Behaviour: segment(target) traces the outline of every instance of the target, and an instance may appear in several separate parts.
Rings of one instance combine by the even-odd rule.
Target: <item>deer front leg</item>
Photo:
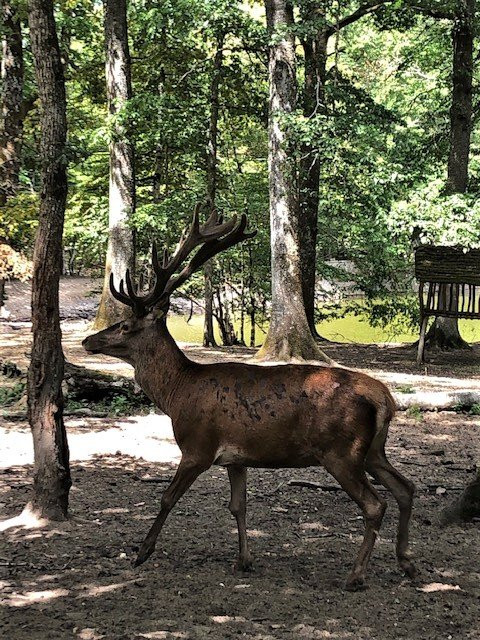
[[[135,567],[140,565],[147,560],[154,551],[157,538],[166,520],[168,515],[177,502],[193,483],[200,474],[209,468],[210,464],[203,464],[196,460],[182,458],[179,465],[176,473],[171,483],[165,491],[161,500],[161,509],[141,546],[134,564]]]
[[[246,468],[242,466],[236,466],[232,465],[227,467],[231,488],[231,497],[229,509],[236,519],[238,528],[239,546],[239,557],[235,568],[242,571],[248,571],[252,569],[252,559],[248,547],[246,528]]]

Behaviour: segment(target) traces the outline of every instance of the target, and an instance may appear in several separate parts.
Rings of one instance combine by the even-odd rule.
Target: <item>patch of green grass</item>
[[[325,338],[338,342],[367,344],[371,343],[398,342],[411,343],[418,339],[418,331],[399,331],[394,322],[384,328],[371,326],[365,317],[349,314],[342,318],[336,318],[329,320],[325,320],[317,324],[317,331]],[[185,316],[177,315],[168,316],[168,327],[174,338],[179,342],[202,343],[204,319],[203,315],[194,315],[188,324]],[[462,336],[469,343],[480,341],[480,322],[473,320],[460,320],[459,325]],[[261,345],[266,334],[257,327],[256,336],[257,347]],[[218,327],[215,321],[215,334],[218,344],[222,343]],[[250,336],[250,324],[246,320],[245,327],[245,335]],[[235,328],[239,334],[240,323],[235,321]],[[262,327],[265,331],[269,328],[267,323]]]
[[[410,385],[406,384],[405,385],[401,385],[395,388],[400,393],[407,394],[411,394],[415,393],[415,389]]]
[[[86,410],[90,410],[95,412],[102,413],[112,417],[125,416],[134,414],[143,413],[150,410],[152,405],[148,404],[141,400],[136,396],[131,396],[120,394],[95,402],[84,400],[79,400],[66,397],[65,411],[67,412]]]
[[[475,403],[470,407],[469,414],[472,415],[480,416],[480,403]]]
[[[407,416],[408,416],[419,422],[423,421],[423,415],[421,410],[419,406],[417,405],[412,405],[412,406],[408,408],[406,412]]]
[[[24,394],[26,389],[26,382],[18,382],[11,386],[0,387],[0,406],[5,407],[9,406],[20,400]]]

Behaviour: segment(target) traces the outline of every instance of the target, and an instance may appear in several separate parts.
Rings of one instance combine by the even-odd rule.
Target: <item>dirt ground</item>
[[[129,565],[159,506],[160,493],[172,475],[175,452],[168,425],[159,418],[157,436],[152,424],[118,424],[111,420],[69,420],[68,427],[71,436],[73,487],[71,494],[72,522],[42,529],[8,528],[0,539],[0,625],[1,637],[10,640],[92,639],[137,640],[144,638],[250,638],[255,640],[332,638],[354,640],[406,638],[422,639],[453,638],[461,640],[480,638],[479,610],[480,600],[480,523],[442,528],[437,516],[467,480],[480,453],[480,419],[451,413],[427,413],[420,422],[401,414],[392,426],[387,453],[396,466],[418,484],[411,538],[420,573],[414,584],[402,576],[395,563],[393,544],[397,519],[397,508],[391,499],[374,553],[366,592],[349,594],[341,588],[360,542],[363,524],[356,507],[323,470],[249,471],[248,528],[257,571],[245,577],[231,573],[237,546],[234,521],[228,510],[228,479],[225,471],[217,467],[203,474],[171,514],[154,556],[144,565],[135,570]],[[0,475],[2,518],[15,516],[28,499],[32,470],[30,465],[7,466]],[[119,443],[119,454],[95,455],[100,436]],[[306,479],[322,484],[327,490],[314,490],[286,484],[293,479]],[[29,435],[25,425],[10,423],[9,435],[23,436],[26,448]],[[90,450],[78,448],[74,437],[92,439]],[[122,444],[122,433],[130,427],[129,436]],[[126,454],[136,444],[136,458]],[[154,451],[155,437],[160,446]]]
[[[0,420],[0,637],[9,640],[60,640],[223,639],[242,637],[254,640],[298,639],[375,640],[411,639],[480,640],[480,522],[442,528],[438,516],[472,476],[480,456],[480,417],[449,412],[399,413],[391,428],[387,454],[395,466],[418,485],[410,540],[420,573],[414,583],[403,576],[396,565],[393,546],[399,511],[391,498],[371,564],[367,592],[347,593],[342,587],[362,537],[363,523],[358,509],[323,470],[249,470],[248,529],[256,569],[251,575],[235,575],[232,570],[237,551],[236,526],[228,510],[229,490],[226,470],[214,467],[200,477],[169,517],[153,557],[137,570],[130,564],[158,509],[162,491],[173,474],[179,456],[168,417],[156,414],[118,418],[75,417],[67,420],[72,466],[71,521],[39,528],[13,520],[29,500],[33,455],[27,422]],[[464,388],[480,389],[479,346],[469,353],[434,355],[427,368],[418,369],[408,348],[329,344],[324,349],[342,364],[366,369],[394,386],[405,385],[431,389]],[[131,368],[112,359],[87,356],[79,345],[89,326],[74,313],[63,326],[65,354],[72,363],[131,376]],[[28,324],[12,321],[0,323],[0,357],[27,366],[30,336]],[[187,353],[198,360],[249,359],[253,353],[249,349],[211,350],[184,344]],[[319,483],[324,489],[310,489],[289,484],[293,479]]]

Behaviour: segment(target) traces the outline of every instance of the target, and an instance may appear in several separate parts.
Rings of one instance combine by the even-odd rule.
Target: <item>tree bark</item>
[[[463,193],[467,192],[469,159],[471,135],[472,109],[473,55],[474,33],[475,0],[461,0],[461,12],[455,19],[452,32],[453,50],[452,93],[452,100],[450,112],[450,150],[448,162],[448,170],[447,187],[450,193]]]
[[[466,193],[468,185],[468,174],[472,121],[472,97],[474,32],[475,0],[460,0],[460,11],[455,19],[452,31],[453,51],[452,82],[452,97],[450,113],[450,150],[448,162],[447,187],[447,193]],[[426,343],[429,348],[452,349],[470,347],[461,337],[458,326],[458,318],[437,318],[432,325],[426,337]]]
[[[268,31],[273,40],[269,49],[269,185],[270,207],[272,290],[271,320],[265,343],[257,354],[258,359],[287,361],[296,360],[319,360],[323,357],[316,345],[308,325],[303,299],[299,243],[299,218],[296,150],[288,136],[288,128],[284,119],[295,110],[297,90],[295,40],[292,32],[293,20],[293,7],[287,0],[265,0]]]
[[[316,330],[315,317],[316,252],[317,234],[317,224],[319,201],[320,171],[321,167],[318,152],[309,144],[303,144],[301,151],[299,190],[299,205],[300,209],[299,228],[299,240],[302,287],[306,316],[311,333],[317,339],[321,338]],[[304,115],[310,119],[325,112],[325,84],[328,37],[325,30],[321,30],[315,38],[306,38],[303,43],[305,66],[304,95]]]
[[[0,206],[5,204],[10,197],[14,195],[18,187],[20,167],[20,159],[23,129],[23,111],[22,107],[23,95],[24,69],[21,24],[14,7],[8,0],[2,0],[1,13],[3,35],[2,40],[1,84],[2,88],[0,110]]]
[[[207,204],[210,210],[215,207],[218,178],[218,165],[217,160],[218,138],[219,94],[223,61],[223,49],[225,37],[225,33],[220,33],[217,40],[217,46],[213,66],[210,88],[210,115],[207,139],[206,162]],[[211,259],[204,265],[204,273],[205,283],[204,287],[205,303],[205,318],[203,346],[216,346],[213,323],[213,264]]]
[[[461,495],[450,503],[443,512],[441,519],[444,524],[467,522],[480,517],[480,471],[477,470],[476,476],[465,488]]]
[[[110,162],[109,203],[109,233],[103,290],[99,308],[95,322],[95,328],[103,328],[124,318],[127,312],[126,307],[111,296],[109,288],[110,273],[113,273],[116,284],[124,277],[127,269],[133,272],[135,264],[135,243],[134,232],[129,224],[129,220],[135,209],[135,187],[134,148],[124,129],[118,122],[118,115],[132,95],[131,82],[131,66],[128,42],[126,0],[104,0],[104,22],[105,32],[107,97],[109,114],[114,120],[112,138],[109,146]]]
[[[67,438],[63,418],[63,402],[62,385],[64,366],[59,317],[59,282],[62,260],[62,235],[67,192],[66,142],[67,130],[65,85],[54,17],[52,0],[29,0],[28,17],[37,84],[42,108],[41,123],[42,135],[40,149],[42,168],[42,185],[38,226],[34,252],[32,290],[32,322],[33,340],[31,362],[28,373],[28,414],[34,442],[34,493],[31,506],[40,517],[56,520],[65,519],[68,514],[68,497],[71,484]]]

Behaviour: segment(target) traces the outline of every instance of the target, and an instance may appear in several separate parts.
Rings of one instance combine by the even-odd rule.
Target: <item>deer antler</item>
[[[223,223],[223,217],[214,209],[205,223],[201,225],[199,219],[201,205],[196,205],[194,212],[192,222],[188,228],[184,230],[173,256],[169,257],[167,249],[164,250],[161,265],[159,260],[156,244],[152,245],[152,266],[155,276],[155,283],[152,289],[146,294],[137,294],[129,270],[126,271],[125,278],[126,292],[123,279],[120,282],[118,292],[115,288],[113,274],[110,275],[110,290],[114,298],[131,307],[137,316],[145,315],[162,298],[170,296],[172,292],[180,286],[198,269],[208,260],[220,252],[242,241],[255,235],[256,231],[245,233],[247,222],[247,216],[243,214],[239,222],[235,216]],[[175,273],[189,256],[198,246],[202,246],[191,259],[189,263],[183,267],[176,276]]]

